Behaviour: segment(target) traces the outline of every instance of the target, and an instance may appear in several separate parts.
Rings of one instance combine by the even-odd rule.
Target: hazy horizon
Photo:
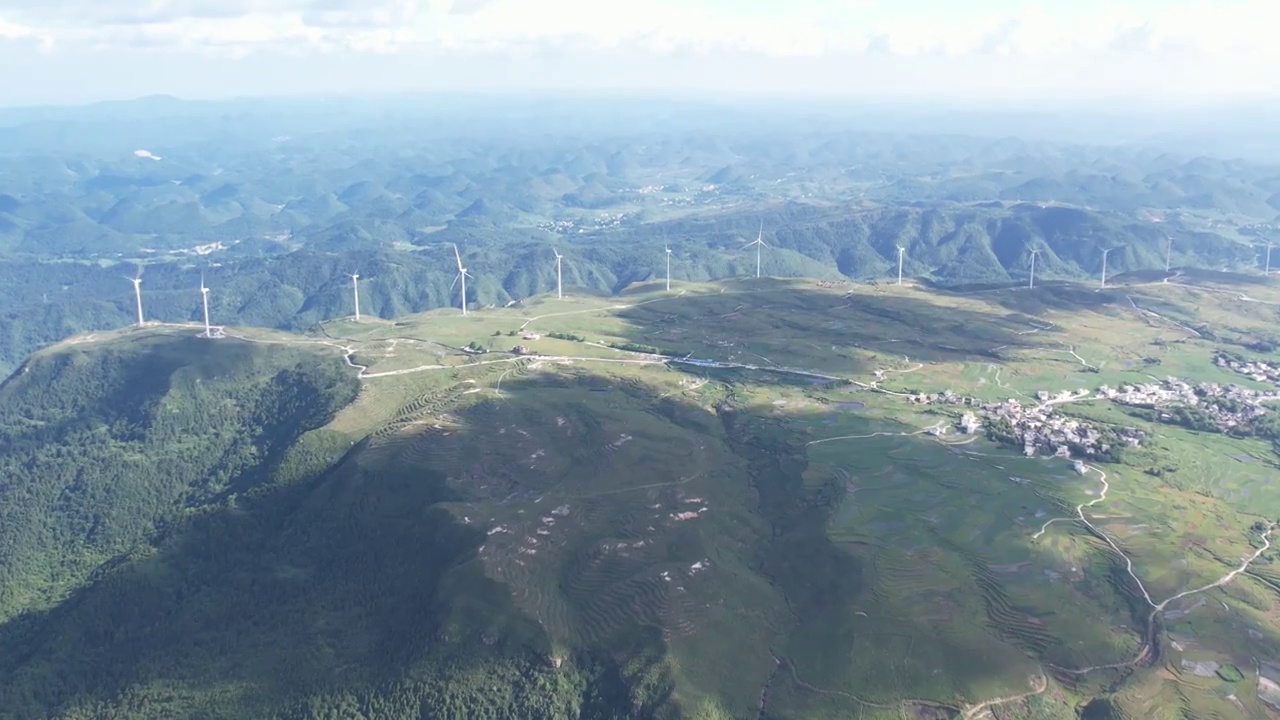
[[[1268,36],[1279,11],[1258,0],[1223,2],[1130,0],[1122,5],[1090,1],[1071,3],[996,1],[963,7],[936,0],[902,2],[807,0],[783,6],[758,0],[699,0],[681,3],[665,0],[643,5],[560,0],[532,4],[514,0],[234,0],[157,0],[137,9],[72,0],[50,0],[39,5],[0,0],[0,94],[6,105],[71,104],[163,94],[192,99],[358,93],[489,92],[643,93],[724,98],[786,95],[843,100],[926,101],[1050,106],[1098,103],[1159,107],[1280,98],[1280,80],[1269,71],[1280,52]]]

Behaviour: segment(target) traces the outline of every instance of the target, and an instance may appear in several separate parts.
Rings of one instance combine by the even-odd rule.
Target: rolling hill
[[[1199,272],[1161,283],[1132,273],[1104,293],[1067,282],[992,291],[772,279],[637,285],[618,297],[541,298],[465,318],[442,310],[388,321],[334,321],[310,337],[236,326],[214,341],[181,324],[83,335],[32,356],[0,388],[0,570],[0,718],[583,718],[970,718],[992,710],[1009,719],[1141,718],[1151,703],[1194,717],[1271,717],[1280,699],[1246,691],[1280,668],[1273,533],[1280,506],[1268,492],[1277,452],[1264,436],[1166,417],[1108,400],[1100,389],[1149,385],[1153,366],[1170,375],[1258,393],[1275,387],[1215,363],[1223,353],[1276,364],[1272,312],[1280,293],[1262,278]],[[1082,457],[1082,465],[1010,442],[988,403],[1018,405],[1093,428],[1132,428],[1138,445]],[[966,412],[992,420],[986,433],[956,429]],[[1249,426],[1275,438],[1274,423]]]

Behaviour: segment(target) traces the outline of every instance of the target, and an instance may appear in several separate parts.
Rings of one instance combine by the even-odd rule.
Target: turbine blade
[[[463,268],[460,257],[460,254],[456,245],[454,243],[453,248],[455,254],[455,258],[460,271]]]
[[[461,277],[461,274],[457,275],[456,275],[453,281],[450,286],[449,291],[451,292],[456,285],[459,277]]]

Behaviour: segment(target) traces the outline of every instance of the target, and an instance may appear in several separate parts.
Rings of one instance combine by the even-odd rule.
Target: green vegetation
[[[6,372],[35,350],[74,333],[126,326],[135,320],[128,278],[143,264],[147,318],[170,323],[200,319],[199,274],[208,277],[213,322],[299,331],[352,312],[349,273],[360,272],[364,315],[392,318],[458,303],[450,243],[458,244],[473,275],[467,300],[477,308],[525,301],[556,287],[552,246],[564,252],[564,285],[572,292],[618,296],[663,274],[663,247],[673,248],[673,279],[694,282],[751,275],[755,257],[740,244],[761,228],[770,247],[761,257],[766,275],[862,281],[892,278],[899,244],[907,249],[905,274],[947,286],[974,289],[1024,284],[1035,249],[1040,279],[1096,277],[1102,246],[1120,248],[1108,258],[1112,274],[1164,268],[1167,232],[1172,236],[1174,265],[1253,272],[1263,260],[1251,243],[1269,233],[1279,205],[1271,168],[1238,162],[1209,162],[1127,149],[813,128],[763,135],[729,128],[712,144],[678,112],[658,130],[648,107],[634,109],[633,122],[583,121],[584,104],[574,103],[575,121],[471,109],[431,121],[444,136],[425,138],[401,108],[373,116],[345,108],[147,101],[102,114],[90,109],[0,114],[0,147],[7,169],[0,198],[0,372]],[[141,159],[121,149],[128,140],[163,151],[164,160]],[[549,131],[542,141],[526,134],[537,126]],[[494,132],[511,121],[519,131]],[[1266,345],[1275,333],[1250,340]]]
[[[1244,675],[1234,664],[1227,664],[1222,666],[1216,671],[1217,675],[1227,682],[1236,683],[1244,680]]]
[[[219,344],[213,354],[207,341],[192,337],[144,336],[135,341],[95,347],[75,346],[33,357],[0,388],[0,492],[0,557],[0,620],[56,604],[104,564],[125,559],[142,542],[165,533],[184,517],[219,507],[232,508],[276,474],[314,473],[332,459],[334,439],[316,431],[355,396],[357,385],[333,358],[319,363],[313,353],[287,348],[273,353],[234,341]]]
[[[1263,438],[1200,433],[1169,424],[1106,466],[1106,498],[1097,468],[1080,476],[1063,460],[1024,457],[985,440],[923,431],[959,419],[951,405],[917,405],[894,393],[953,391],[987,401],[1062,389],[1064,378],[1116,385],[1144,378],[1152,356],[1171,372],[1221,382],[1237,377],[1211,363],[1216,347],[1107,304],[1069,305],[1070,289],[1038,289],[1034,298],[1054,307],[1030,316],[996,310],[1019,296],[767,281],[686,287],[680,296],[646,292],[627,298],[542,299],[517,309],[460,315],[448,310],[388,323],[329,323],[323,343],[278,333],[236,330],[214,342],[162,327],[65,344],[34,357],[4,385],[6,497],[21,498],[5,521],[5,620],[0,628],[0,717],[242,717],[739,718],[844,716],[961,715],[991,700],[1002,717],[1056,719],[1107,711],[1109,717],[1142,717],[1145,706],[1242,718],[1196,670],[1204,662],[1228,682],[1251,683],[1250,657],[1280,658],[1277,553],[1263,542],[1280,507],[1266,492],[1274,477]],[[1142,657],[1153,601],[1216,582],[1260,549],[1250,573],[1167,605],[1154,630],[1161,666],[1069,673]],[[1126,292],[1161,309],[1213,312],[1211,291],[1136,285]],[[544,357],[474,357],[453,349],[517,329],[542,337],[522,341]],[[1063,403],[1059,412],[1103,426],[1146,422],[1107,402]],[[653,359],[657,347],[729,365],[711,367]],[[338,347],[352,347],[366,379],[342,363]],[[1236,313],[1241,338],[1266,324]],[[1095,530],[1071,520],[1080,504]]]
[[[1276,363],[1279,287],[1252,272],[1277,205],[1273,169],[1131,151],[816,131],[781,139],[596,126],[592,142],[498,133],[446,142],[389,126],[385,147],[325,118],[292,119],[287,143],[277,120],[245,111],[245,143],[204,142],[197,109],[187,131],[163,130],[146,119],[163,104],[130,120],[170,144],[163,162],[109,156],[93,131],[69,138],[86,156],[49,164],[29,122],[0,111],[8,171],[0,202],[0,368],[17,368],[0,388],[0,720],[574,718],[581,720],[1007,718],[1269,718],[1280,673],[1279,411],[1223,431],[1210,413],[1244,409],[1228,398],[1193,406],[1120,407],[1095,391],[1164,376],[1265,390],[1271,386],[1212,363],[1220,352]],[[1043,447],[1026,457],[1016,424],[983,408],[1010,399],[1096,431],[1060,443],[1071,453],[1106,444],[1079,466]],[[201,273],[225,338],[196,338]],[[467,315],[458,313],[451,242],[471,269]],[[134,330],[128,283],[141,263],[148,326]],[[761,279],[740,241],[762,223],[767,243]],[[1073,281],[1096,274],[1099,248],[1115,246],[1106,290]],[[892,276],[897,245],[907,247],[907,285],[856,282]],[[350,273],[359,270],[362,322],[350,321]],[[552,246],[564,253],[565,298],[556,298]],[[674,248],[672,292],[659,275],[664,245]],[[1036,289],[1023,288],[1032,248],[1040,251]],[[1181,270],[1163,273],[1166,230]],[[133,138],[115,117],[83,121]],[[1141,429],[1140,446],[1124,446],[1117,428]],[[984,421],[962,432],[966,412]]]

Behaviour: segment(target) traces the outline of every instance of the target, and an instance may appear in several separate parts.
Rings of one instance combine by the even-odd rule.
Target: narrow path
[[[879,703],[863,699],[855,694],[844,691],[827,689],[816,686],[806,682],[799,677],[793,663],[785,662],[793,682],[803,688],[819,694],[843,697],[850,699],[864,706],[882,709],[900,709],[905,705],[913,703],[924,704],[935,707],[942,707],[952,710],[958,709],[952,706],[926,701],[904,699],[892,704]]]
[[[1126,295],[1135,310],[1142,314],[1150,316],[1170,324],[1180,329],[1190,333],[1199,338],[1203,338],[1203,335],[1198,331],[1177,321],[1173,320],[1148,309],[1142,307],[1137,304],[1132,295]]]
[[[892,368],[883,370],[882,372],[900,374],[905,374],[915,372],[925,367],[923,363],[916,362],[914,366],[902,369],[892,369]],[[909,366],[912,362],[908,356],[904,355],[903,359]]]
[[[1238,291],[1215,288],[1210,288],[1198,285],[1192,285],[1185,283],[1180,283],[1174,282],[1169,284],[1185,288],[1207,292],[1213,292],[1232,295],[1238,300],[1243,302],[1256,303],[1270,305],[1280,305],[1280,302],[1260,300],[1251,297],[1244,293]]]
[[[780,670],[783,662],[770,650],[769,653],[771,658],[775,664],[760,692],[758,708],[757,720],[763,720],[765,716],[765,711],[768,699],[768,693]]]
[[[1077,353],[1074,346],[1070,346],[1067,351],[1085,367],[1088,369],[1097,370],[1100,368],[1089,363]]]
[[[1250,565],[1271,547],[1270,538],[1277,525],[1270,523],[1260,537],[1264,544],[1251,555],[1243,560],[1240,566],[1228,572],[1217,580],[1203,586],[1178,593],[1161,602],[1157,603],[1135,571],[1133,561],[1110,536],[1104,533],[1088,520],[1084,512],[1085,508],[1093,506],[1105,500],[1109,489],[1106,472],[1092,466],[1086,466],[1087,470],[1097,472],[1102,483],[1102,489],[1099,497],[1076,506],[1077,519],[1094,535],[1105,542],[1125,563],[1127,573],[1134,581],[1151,610],[1147,620],[1146,636],[1142,647],[1133,659],[1122,662],[1076,669],[1053,667],[1068,674],[1081,675],[1098,670],[1131,667],[1143,662],[1153,650],[1156,642],[1156,618],[1171,602],[1226,585],[1242,573],[1246,573]],[[1072,519],[1068,518],[1055,518],[1046,522],[1039,531],[1032,536],[1033,541],[1040,538],[1054,522]]]
[[[666,296],[629,304],[621,304],[597,308],[551,313],[533,317],[528,319],[520,326],[519,331],[523,331],[527,326],[536,321],[548,318],[600,312],[614,310],[626,309],[664,300],[670,300],[676,297],[680,297],[686,294],[687,290],[681,290],[673,296]]]
[[[1141,591],[1148,604],[1154,606],[1155,604],[1145,586],[1134,571],[1132,561],[1109,536],[1102,532],[1087,519],[1084,512],[1084,508],[1093,506],[1101,502],[1105,501],[1110,487],[1105,472],[1093,466],[1086,465],[1086,470],[1099,473],[1102,489],[1098,497],[1087,503],[1082,503],[1076,506],[1077,518],[1092,532],[1106,543],[1125,561],[1127,571]],[[1058,518],[1046,522],[1039,532],[1032,536],[1032,540],[1038,539],[1046,532],[1048,527],[1056,520],[1065,520],[1069,518]]]
[[[989,713],[992,707],[1025,699],[1045,692],[1048,686],[1048,677],[1041,671],[1037,676],[1032,679],[1032,690],[1025,693],[995,698],[975,705],[969,706],[962,710],[961,717],[965,720],[973,720]]]
[[[703,473],[697,473],[690,476],[681,478],[676,481],[653,483],[636,486],[572,495],[561,495],[556,497],[576,499],[591,498],[657,488],[677,486],[686,484],[691,481],[703,476]]]
[[[806,443],[806,446],[810,446],[833,441],[844,440],[862,439],[885,436],[896,437],[916,436],[927,433],[943,425],[944,421],[940,421],[932,426],[912,432],[878,432],[861,435],[854,435],[833,437],[810,441]]]

